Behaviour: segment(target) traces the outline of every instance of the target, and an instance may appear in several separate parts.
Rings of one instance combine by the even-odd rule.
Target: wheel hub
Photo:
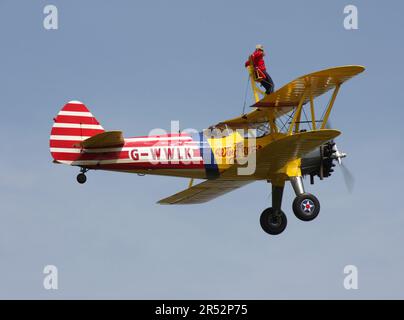
[[[279,226],[281,223],[281,217],[279,215],[275,214],[273,214],[269,219],[269,223],[275,227]]]
[[[301,208],[303,212],[308,213],[312,213],[314,211],[315,207],[314,202],[310,199],[304,199],[301,203]]]

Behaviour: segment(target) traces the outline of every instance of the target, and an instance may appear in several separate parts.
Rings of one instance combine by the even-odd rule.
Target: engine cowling
[[[334,172],[333,167],[335,167],[334,160],[338,159],[337,158],[337,149],[333,140],[322,145],[313,151],[304,156],[301,160],[301,169],[302,175],[310,175],[310,180],[313,185],[314,181],[314,177],[317,176],[321,179],[329,177]]]

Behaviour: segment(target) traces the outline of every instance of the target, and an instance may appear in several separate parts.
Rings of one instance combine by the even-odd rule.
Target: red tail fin
[[[80,156],[81,149],[80,142],[97,134],[105,132],[103,128],[83,103],[76,101],[69,101],[62,109],[54,119],[54,123],[51,131],[50,142],[50,151],[53,158],[56,162],[69,164]]]

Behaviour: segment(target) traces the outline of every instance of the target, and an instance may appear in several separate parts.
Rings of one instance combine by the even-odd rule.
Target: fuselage
[[[50,137],[50,152],[55,162],[91,169],[127,172],[142,174],[150,174],[207,179],[221,176],[225,171],[228,178],[233,179],[266,179],[266,175],[246,177],[231,173],[228,169],[240,165],[244,165],[247,157],[261,148],[284,135],[280,133],[271,133],[258,138],[247,138],[244,130],[228,130],[222,131],[206,129],[202,132],[142,136],[124,139],[120,131],[113,132],[105,130],[84,104],[78,101],[69,101],[60,111],[54,119]],[[106,139],[104,143],[89,146],[87,142],[98,137]],[[116,144],[111,140],[117,137],[116,132],[120,137]]]
[[[165,175],[203,179],[217,177],[236,163],[238,158],[244,158],[277,138],[271,134],[255,139],[245,139],[238,131],[222,137],[208,137],[202,132],[198,134],[171,134],[155,136],[145,136],[125,138],[123,147],[118,147],[91,149],[82,149],[77,143],[76,148],[56,148],[51,146],[51,152],[57,162],[90,169],[116,171],[146,174]]]

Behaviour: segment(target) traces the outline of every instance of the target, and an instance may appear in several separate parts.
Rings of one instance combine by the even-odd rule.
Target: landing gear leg
[[[320,211],[320,204],[318,199],[313,195],[309,193],[305,193],[302,176],[296,177],[290,177],[290,181],[295,192],[296,197],[293,203],[293,209],[295,216],[299,219],[303,221],[310,221],[316,218]]]
[[[272,206],[275,212],[277,212],[281,211],[282,197],[283,197],[284,185],[280,186],[278,186],[272,185]]]
[[[283,194],[284,186],[285,185],[277,186],[272,185],[272,207],[265,209],[262,213],[260,219],[260,223],[263,230],[269,234],[273,235],[277,235],[283,232],[287,225],[287,219],[285,213],[281,209],[282,198]]]
[[[85,174],[88,170],[88,169],[81,167],[80,172],[77,176],[76,178],[78,183],[83,184],[86,182],[87,178]]]

